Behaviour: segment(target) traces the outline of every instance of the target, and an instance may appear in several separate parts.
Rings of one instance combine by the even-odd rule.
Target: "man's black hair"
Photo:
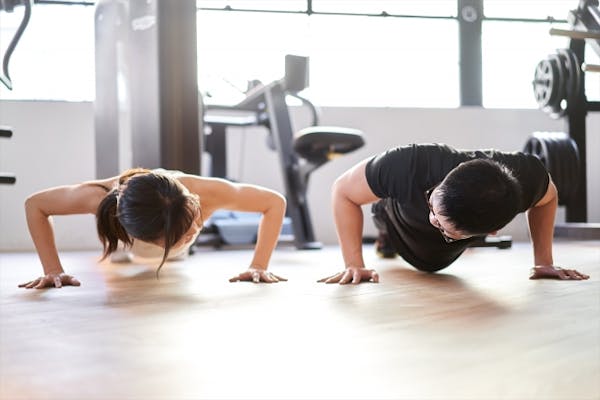
[[[489,159],[477,159],[462,163],[451,171],[445,178],[439,187],[440,193],[440,213],[448,218],[458,231],[470,234],[486,234],[500,229],[510,222],[519,211],[521,195],[521,187],[511,171],[504,165]]]

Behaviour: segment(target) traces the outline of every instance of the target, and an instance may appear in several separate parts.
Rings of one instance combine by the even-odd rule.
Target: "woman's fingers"
[[[261,277],[263,278],[265,282],[271,283],[275,283],[279,281],[272,273],[268,272],[264,271],[266,272],[261,273]]]
[[[18,285],[18,287],[30,289],[34,288],[37,289],[41,289],[49,287],[54,287],[59,288],[70,285],[73,286],[79,286],[82,284],[77,279],[72,276],[62,273],[57,275],[51,274],[41,277],[29,282]]]
[[[242,273],[228,280],[230,282],[247,281],[251,281],[255,283],[265,282],[266,283],[275,283],[281,281],[287,281],[287,279],[281,277],[270,272],[263,270],[253,269]]]
[[[68,277],[69,282],[67,283],[73,286],[80,286],[81,284],[81,282],[77,280],[77,279],[72,276],[68,276]]]
[[[277,279],[279,281],[286,281],[289,280],[278,275],[271,273],[271,275]]]

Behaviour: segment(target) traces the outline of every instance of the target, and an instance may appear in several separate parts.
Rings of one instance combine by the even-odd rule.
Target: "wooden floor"
[[[279,248],[272,261],[272,271],[288,278],[289,282],[274,284],[230,283],[226,280],[244,269],[250,258],[250,250],[203,250],[184,261],[167,264],[156,281],[154,264],[139,261],[133,264],[97,263],[98,252],[64,253],[63,260],[67,270],[82,281],[82,287],[53,290],[23,290],[16,286],[41,272],[35,253],[0,253],[0,399],[9,399],[298,399],[600,399],[600,241],[564,241],[555,245],[556,264],[575,267],[592,276],[587,282],[528,281],[531,258],[530,245],[517,243],[509,250],[486,248],[471,249],[445,272],[433,275],[418,273],[401,260],[378,260],[369,245],[365,251],[369,264],[380,272],[382,283],[351,286],[317,284],[316,280],[341,269],[339,249],[334,247],[316,251],[297,251],[289,247]]]

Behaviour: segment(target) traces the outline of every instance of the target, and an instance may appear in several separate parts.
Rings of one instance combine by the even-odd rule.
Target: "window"
[[[569,38],[549,35],[550,28],[571,29],[566,21],[570,10],[577,8],[579,2],[571,0],[552,0],[542,3],[536,0],[484,0],[484,13],[487,19],[483,21],[482,32],[483,106],[491,108],[538,108],[533,93],[532,82],[536,65],[551,54],[556,54],[556,49],[569,47]],[[596,74],[588,74],[586,76],[586,95],[589,100],[597,99],[600,86],[600,77]],[[596,63],[599,57],[588,45],[586,48],[585,63]],[[545,19],[564,22],[539,22]],[[522,19],[522,21],[515,21],[510,19]]]
[[[312,16],[306,13],[309,3],[305,0],[272,1],[268,0],[197,0],[199,88],[209,103],[234,104],[242,98],[249,80],[258,79],[265,83],[283,77],[285,53],[310,56],[310,86],[304,94],[320,106],[428,107],[459,107],[459,77],[457,4],[455,0],[425,0],[401,1],[379,0],[311,0]],[[82,5],[34,4],[31,21],[12,56],[10,68],[14,91],[0,87],[0,99],[37,99],[94,101],[94,7]],[[567,28],[566,19],[569,11],[577,6],[576,0],[551,0],[541,3],[537,0],[485,0],[482,29],[483,57],[483,106],[488,107],[515,108],[537,108],[532,89],[532,80],[536,64],[559,48],[568,47],[568,39],[548,35],[549,27]],[[0,11],[0,56],[4,53],[23,15],[23,7],[18,5],[12,13]],[[597,99],[600,86],[600,74],[587,73],[586,78],[586,95],[591,99]],[[586,49],[586,63],[599,63],[597,55],[592,49]],[[362,16],[341,14],[380,14],[384,11],[390,16]],[[227,9],[247,11],[223,11]]]
[[[80,101],[90,101],[94,99],[94,7],[77,5],[62,6],[58,5],[34,4],[29,23],[11,57],[9,69],[13,84],[12,92],[0,84],[0,99],[42,99]],[[24,7],[18,6],[10,13],[0,10],[0,53],[2,57],[23,17]]]
[[[578,4],[578,0],[546,0],[542,2],[538,0],[484,0],[484,13],[487,18],[519,18],[544,19],[548,17],[560,20],[566,20],[568,11],[576,8]]]
[[[198,54],[201,91],[209,92],[208,102],[227,102],[240,96],[248,80],[258,79],[265,83],[283,77],[284,54],[296,54],[310,57],[310,86],[308,90],[311,100],[322,106],[373,106],[458,107],[458,37],[456,21],[451,19],[396,18],[350,16],[233,12],[198,11]]]
[[[568,39],[560,37],[554,37],[549,34],[550,24],[542,23],[503,21],[484,21],[482,28],[482,76],[483,106],[490,108],[537,108],[532,85],[535,69],[538,63],[559,48],[568,47]],[[556,28],[567,29],[568,25],[553,24]]]

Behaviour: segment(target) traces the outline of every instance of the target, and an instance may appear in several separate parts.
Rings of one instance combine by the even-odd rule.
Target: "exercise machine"
[[[13,12],[15,7],[15,6],[24,5],[24,13],[21,22],[9,44],[2,59],[2,73],[0,76],[0,81],[4,86],[10,90],[12,90],[12,82],[9,71],[9,65],[12,54],[18,43],[30,20],[32,7],[32,0],[0,0],[0,11]]]
[[[21,22],[9,44],[2,59],[2,72],[0,75],[0,81],[7,89],[12,90],[13,86],[9,71],[9,65],[12,54],[28,24],[31,16],[32,0],[0,0],[0,11],[13,12],[15,7],[15,6],[24,5],[24,12]],[[14,174],[10,173],[0,173],[0,184],[16,184],[16,178]],[[0,138],[12,138],[13,132],[11,128],[7,126],[0,126]]]
[[[97,0],[95,7],[95,61],[96,97],[94,103],[94,118],[96,161],[96,177],[101,178],[118,175],[127,168],[142,166],[149,169],[160,168],[179,170],[193,174],[200,174],[201,136],[202,132],[197,85],[197,64],[196,0],[163,1],[159,0]]]
[[[205,134],[205,150],[211,155],[213,176],[226,178],[226,128],[232,126],[262,126],[268,130],[267,145],[278,154],[279,167],[282,170],[287,201],[287,216],[290,222],[294,245],[299,249],[318,249],[322,247],[315,237],[308,205],[307,192],[310,175],[318,168],[337,156],[351,152],[363,146],[364,140],[362,132],[355,129],[333,126],[320,126],[317,108],[307,99],[297,94],[309,86],[309,58],[295,55],[286,55],[285,60],[285,77],[265,85],[257,84],[246,93],[245,99],[233,106],[207,105],[203,123],[210,129],[210,134]],[[286,101],[286,96],[292,96],[300,100],[310,110],[312,117],[312,125],[294,133],[289,110]],[[222,115],[223,111],[245,113],[243,117]],[[225,220],[215,220],[216,227]]]

